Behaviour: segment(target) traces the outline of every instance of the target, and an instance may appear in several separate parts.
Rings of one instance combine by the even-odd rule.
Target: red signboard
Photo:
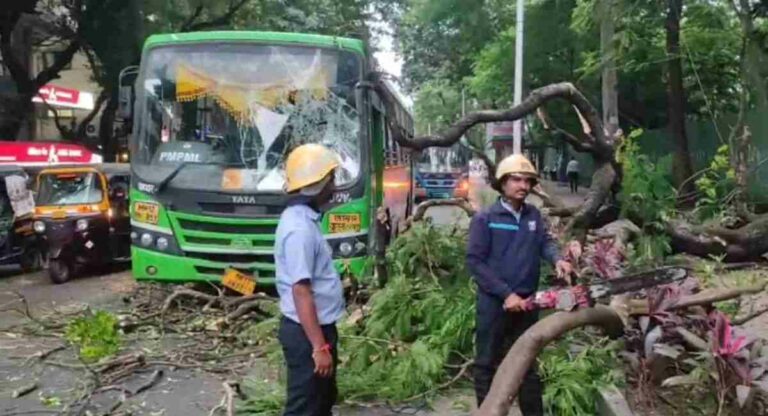
[[[80,92],[77,90],[48,84],[39,89],[39,96],[49,104],[63,104],[76,105],[78,102]]]
[[[18,142],[0,141],[0,165],[38,166],[57,165],[102,163],[103,160],[101,156],[93,153],[83,146],[68,143],[50,142]]]
[[[40,103],[44,102],[50,106],[91,110],[94,108],[94,99],[92,93],[64,87],[52,84],[47,84],[40,88],[37,95],[33,98],[33,102]]]

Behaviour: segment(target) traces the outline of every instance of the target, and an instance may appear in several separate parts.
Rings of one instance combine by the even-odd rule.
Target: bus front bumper
[[[219,282],[226,268],[233,267],[246,271],[255,269],[243,265],[229,264],[167,254],[138,247],[134,245],[131,247],[132,267],[132,272],[135,279],[140,280],[174,282],[208,281]],[[368,264],[367,257],[357,257],[335,261],[336,268],[342,276],[349,274],[359,279],[368,274],[366,270]],[[270,265],[268,272],[269,276],[257,276],[257,285],[268,286],[275,286],[274,265]]]

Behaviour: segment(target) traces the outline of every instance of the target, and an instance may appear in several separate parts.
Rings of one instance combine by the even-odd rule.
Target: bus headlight
[[[140,241],[143,246],[148,247],[152,245],[153,241],[153,237],[151,234],[147,233],[143,233],[141,236]]]
[[[339,251],[341,255],[345,257],[349,257],[353,252],[354,249],[352,245],[348,242],[342,242],[339,246]]]
[[[76,231],[83,231],[87,230],[89,224],[87,219],[80,219],[76,221]]]
[[[167,238],[163,237],[159,237],[156,242],[156,245],[159,250],[163,250],[163,251],[167,249],[169,244]]]
[[[34,231],[39,234],[41,234],[45,232],[46,226],[44,222],[40,221],[34,221],[33,226]]]
[[[138,237],[138,233],[134,231],[133,230],[130,234],[130,237],[132,241],[135,241]]]

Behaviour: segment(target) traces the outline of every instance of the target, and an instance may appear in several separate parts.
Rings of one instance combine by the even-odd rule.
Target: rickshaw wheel
[[[61,284],[66,282],[70,280],[72,272],[71,266],[68,262],[60,260],[51,259],[49,262],[48,272],[49,276],[53,283],[57,284]]]

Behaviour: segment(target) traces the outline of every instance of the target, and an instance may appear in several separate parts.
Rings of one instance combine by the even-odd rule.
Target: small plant
[[[629,260],[630,265],[634,267],[643,266],[656,266],[661,264],[664,260],[672,251],[670,238],[668,236],[659,234],[641,234],[632,244],[630,249]]]
[[[638,129],[631,132],[617,150],[617,159],[621,162],[623,170],[622,185],[622,190],[619,197],[622,209],[622,216],[631,220],[645,229],[662,232],[666,222],[674,214],[676,197],[674,189],[667,178],[666,171],[640,152],[638,141],[643,131]]]
[[[604,338],[586,340],[586,345],[574,350],[573,345],[578,345],[583,342],[578,340],[573,336],[567,336],[553,348],[546,349],[539,357],[539,366],[545,388],[543,397],[547,414],[571,416],[592,415],[596,414],[595,403],[600,388],[617,382],[621,378],[613,371],[617,367],[616,344]]]
[[[117,320],[112,313],[104,311],[90,311],[86,316],[80,317],[75,319],[68,324],[66,330],[66,339],[78,348],[80,358],[84,361],[90,363],[115,354],[119,350],[121,341],[121,335],[117,328]]]
[[[722,145],[718,149],[706,173],[696,180],[695,184],[697,189],[701,195],[698,199],[696,205],[696,212],[701,220],[709,219],[725,213],[727,209],[729,198],[733,191],[735,182],[735,173],[730,164],[730,149],[728,145]]]
[[[237,414],[241,415],[258,416],[277,416],[282,413],[285,403],[285,387],[280,383],[276,383],[270,380],[264,380],[252,378],[245,379],[243,387],[248,398],[247,400],[237,405]]]
[[[603,239],[596,242],[587,249],[586,258],[586,262],[591,268],[596,275],[603,279],[614,279],[621,275],[623,268],[623,263],[625,259],[625,252],[622,245],[612,239]]]

